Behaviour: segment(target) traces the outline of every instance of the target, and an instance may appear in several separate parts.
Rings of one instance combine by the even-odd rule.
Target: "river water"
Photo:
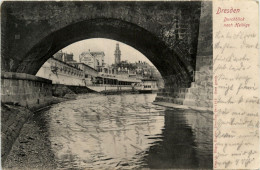
[[[50,145],[59,169],[105,169],[103,168],[116,169],[151,168],[212,168],[212,112],[200,112],[193,110],[172,109],[159,106],[152,104],[157,94],[138,94],[106,95],[91,94],[78,96],[77,100],[63,102],[52,106],[51,108],[45,111],[44,116],[46,120],[46,127],[49,135]]]

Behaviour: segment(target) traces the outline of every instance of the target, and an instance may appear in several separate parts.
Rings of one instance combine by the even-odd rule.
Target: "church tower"
[[[115,63],[116,65],[120,63],[121,61],[121,52],[119,48],[119,44],[117,42],[115,51],[114,56],[115,54]]]

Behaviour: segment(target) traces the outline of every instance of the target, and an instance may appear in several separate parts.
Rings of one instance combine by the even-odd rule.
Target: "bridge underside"
[[[185,2],[36,2],[4,2],[2,5],[2,71],[26,73],[35,75],[43,63],[55,53],[62,48],[77,41],[90,38],[107,38],[123,42],[135,48],[144,54],[157,68],[163,77],[171,76],[179,87],[188,87],[193,79],[193,71],[195,70],[201,7],[201,2],[190,2]]]
[[[198,77],[202,78],[204,76],[198,76],[204,71],[200,69],[204,63],[203,69],[210,70],[212,59],[212,35],[211,2],[190,2],[185,2],[36,2],[3,2],[1,13],[2,17],[1,26],[2,35],[1,44],[1,66],[2,72],[27,73],[25,74],[35,75],[42,65],[55,53],[59,50],[73,43],[84,39],[97,38],[106,38],[120,41],[133,47],[141,52],[154,64],[161,74],[165,83],[165,89],[160,92],[157,100],[172,102],[183,104],[186,97],[187,88],[193,88],[197,86],[194,81],[199,81]],[[176,98],[183,98],[176,101]]]
[[[70,25],[55,32],[49,35],[42,40],[37,44],[27,53],[26,58],[15,68],[14,66],[12,71],[26,73],[35,75],[39,69],[44,63],[47,59],[51,57],[54,53],[70,44],[84,39],[99,38],[106,38],[116,40],[122,42],[131,46],[143,53],[146,56],[148,56],[149,60],[156,66],[163,76],[168,75],[174,75],[179,74],[182,79],[188,82],[191,80],[191,76],[188,70],[180,60],[176,53],[168,48],[164,43],[148,31],[130,23],[125,22],[121,20],[109,19],[92,19],[94,20],[89,20]]]

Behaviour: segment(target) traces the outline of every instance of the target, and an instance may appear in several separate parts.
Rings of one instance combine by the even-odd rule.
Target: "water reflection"
[[[112,95],[108,96],[96,95],[82,95],[76,100],[58,104],[46,112],[48,119],[48,127],[50,135],[51,146],[57,160],[60,169],[75,168],[91,168],[95,169],[106,168],[111,168],[115,169],[120,168],[127,169],[147,167],[152,168],[212,168],[212,114],[208,113],[198,113],[194,111],[172,110],[151,104],[155,97],[155,94],[147,94],[143,95],[137,94],[126,94],[122,95]]]
[[[212,115],[208,113],[200,113],[189,110],[184,110],[177,109],[173,110],[165,110],[165,127],[162,132],[163,140],[160,142],[155,142],[153,146],[151,146],[145,157],[145,161],[148,162],[146,167],[153,168],[190,168],[194,169],[201,168],[212,168],[213,159],[212,150],[212,119]]]

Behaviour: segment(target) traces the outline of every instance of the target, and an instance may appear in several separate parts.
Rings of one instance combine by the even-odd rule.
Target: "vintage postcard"
[[[1,6],[1,169],[222,169],[260,169],[259,113],[259,2],[252,0],[172,1],[2,1]]]

